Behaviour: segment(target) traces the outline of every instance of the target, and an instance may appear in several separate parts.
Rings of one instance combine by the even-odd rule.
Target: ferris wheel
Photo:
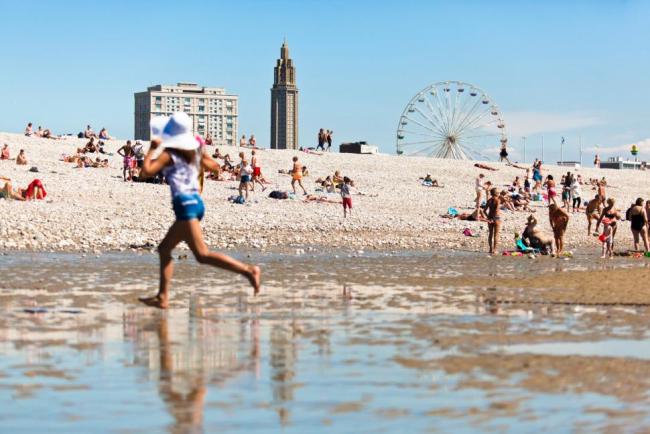
[[[490,159],[482,153],[491,149],[497,150],[506,147],[508,141],[505,122],[498,107],[484,91],[474,85],[458,81],[446,81],[433,84],[420,91],[409,101],[400,118],[396,134],[397,155],[421,155],[440,158],[461,159]]]

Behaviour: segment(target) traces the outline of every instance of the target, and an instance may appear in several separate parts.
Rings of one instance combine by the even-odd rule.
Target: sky
[[[298,72],[300,144],[314,147],[318,128],[333,129],[335,143],[362,140],[378,145],[382,152],[394,153],[397,123],[407,103],[419,90],[432,83],[448,80],[466,81],[484,89],[501,108],[508,131],[511,157],[523,162],[522,136],[526,136],[526,160],[541,156],[541,141],[544,136],[544,160],[559,160],[561,137],[565,137],[564,160],[578,160],[580,140],[585,164],[593,160],[595,151],[603,157],[618,155],[628,158],[631,145],[638,144],[643,159],[650,159],[650,4],[646,1],[391,1],[340,0],[137,1],[37,1],[0,0],[0,66],[0,131],[21,132],[28,121],[50,128],[56,133],[77,133],[90,123],[96,130],[106,126],[112,135],[126,139],[133,135],[134,93],[156,84],[191,82],[222,88],[239,96],[239,135],[255,133],[260,146],[268,146],[270,130],[270,90],[275,62],[285,37]]]

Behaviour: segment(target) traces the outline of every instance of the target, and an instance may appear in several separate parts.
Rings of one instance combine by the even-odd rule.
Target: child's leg
[[[302,182],[301,178],[299,181],[298,179],[299,184],[302,189],[305,195],[306,194],[307,194],[306,190],[303,185]]]
[[[160,259],[160,272],[159,291],[157,295],[152,297],[140,297],[139,300],[148,305],[164,309],[168,307],[169,289],[170,283],[173,273],[172,251],[183,239],[184,234],[179,221],[176,221],[170,228],[168,232],[158,247],[158,251]]]
[[[234,272],[245,276],[249,281],[253,287],[255,296],[259,292],[261,271],[259,267],[241,262],[227,255],[210,251],[204,241],[202,235],[200,223],[197,219],[191,219],[193,220],[177,222],[183,226],[183,240],[187,242],[195,257],[199,263],[207,264]]]
[[[293,193],[296,194],[295,184],[296,180],[294,179],[293,178],[291,184],[293,191]]]

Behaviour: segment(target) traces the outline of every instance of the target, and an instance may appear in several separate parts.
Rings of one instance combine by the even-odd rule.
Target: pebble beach
[[[328,153],[319,156],[297,151],[261,149],[258,154],[264,176],[271,182],[264,194],[258,187],[245,205],[228,203],[228,197],[237,194],[237,181],[206,181],[203,194],[207,211],[202,223],[207,244],[218,249],[284,250],[298,252],[326,249],[375,250],[444,249],[487,251],[486,223],[451,220],[439,217],[451,206],[462,212],[472,210],[474,195],[474,178],[481,172],[499,188],[510,184],[515,177],[524,175],[526,171],[498,163],[486,162],[499,170],[494,172],[474,168],[474,162],[416,157]],[[106,141],[105,151],[114,155],[97,155],[109,159],[110,168],[76,168],[74,164],[60,161],[62,154],[72,154],[88,140],[72,138],[57,140],[26,137],[20,134],[0,133],[0,144],[9,144],[12,159],[24,148],[29,162],[28,166],[17,166],[14,160],[0,161],[0,176],[11,178],[15,187],[24,187],[34,178],[41,179],[48,193],[46,200],[25,202],[0,199],[0,251],[40,251],[103,252],[133,249],[154,249],[174,219],[170,203],[170,192],[166,185],[124,182],[122,178],[122,159],[115,151],[126,142],[119,140]],[[296,154],[311,173],[303,181],[309,193],[319,194],[315,180],[331,174],[336,170],[353,179],[362,195],[353,195],[353,216],[344,220],[341,204],[304,202],[299,194],[295,199],[277,200],[267,197],[271,190],[290,191],[290,177],[277,171],[291,169],[291,159]],[[570,170],[581,174],[583,179],[607,177],[609,196],[614,197],[622,214],[636,197],[650,198],[650,173],[643,171],[594,169],[590,167]],[[565,240],[565,249],[592,249],[595,254],[599,252],[599,244],[595,238],[586,236],[586,216],[582,213],[572,214]],[[513,232],[523,230],[529,212],[504,212],[500,249],[514,248]],[[632,248],[629,225],[624,222],[617,236],[617,249]],[[532,207],[542,227],[551,234],[546,208],[542,202],[533,202]],[[422,186],[418,178],[430,173],[444,187],[436,188]],[[545,164],[544,176],[551,172],[558,180],[568,169]],[[223,146],[218,149],[237,161],[238,148]],[[583,186],[583,200],[596,195],[591,186]],[[478,237],[468,237],[463,235],[464,228],[470,228]],[[38,167],[38,173],[29,172],[30,167]],[[251,150],[243,149],[249,157]]]

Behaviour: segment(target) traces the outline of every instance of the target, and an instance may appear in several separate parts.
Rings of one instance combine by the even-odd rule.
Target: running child
[[[164,309],[168,308],[170,283],[173,273],[172,251],[182,240],[187,243],[199,263],[207,264],[237,273],[247,278],[252,286],[255,296],[259,292],[261,271],[258,266],[243,263],[224,254],[209,251],[203,239],[200,223],[205,211],[204,204],[199,194],[198,173],[201,166],[209,170],[219,170],[218,165],[206,154],[199,151],[199,145],[192,133],[192,122],[188,115],[180,111],[168,118],[159,117],[151,120],[152,130],[152,138],[151,146],[145,157],[142,172],[143,176],[151,177],[162,171],[170,187],[172,195],[172,203],[176,219],[158,247],[160,262],[160,279],[158,295],[150,297],[140,297],[140,301],[147,305]],[[163,149],[158,158],[154,159],[155,150],[162,145]]]

